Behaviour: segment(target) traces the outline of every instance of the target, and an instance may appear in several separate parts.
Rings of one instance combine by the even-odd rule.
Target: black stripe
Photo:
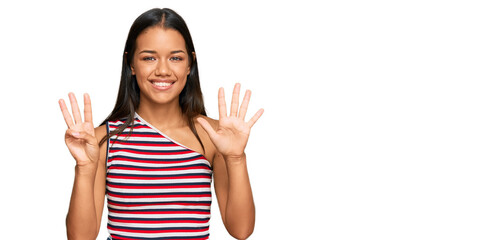
[[[168,195],[202,195],[204,194],[211,195],[211,192],[171,192],[165,193],[159,192],[139,193],[129,193],[117,192],[108,190],[107,193],[112,194],[114,194],[118,196],[149,196]]]
[[[209,221],[211,219],[209,218],[127,218],[115,217],[109,216],[108,219],[114,221],[112,220],[117,220],[136,221],[149,221],[153,222],[160,221],[196,221],[200,223],[204,223]],[[190,224],[192,223],[187,223]]]
[[[167,201],[153,202],[129,202],[117,201],[109,199],[107,199],[107,202],[114,204],[127,205],[147,205],[164,204],[169,203],[188,204],[211,204],[211,201],[181,201],[171,202]],[[114,207],[109,207],[112,208]]]
[[[204,227],[168,227],[150,228],[143,228],[133,227],[117,226],[109,223],[110,226],[112,226],[117,229],[132,230],[136,230],[147,231],[151,230],[152,231],[160,231],[179,230],[202,230],[210,228],[208,226]]]
[[[153,169],[158,170],[169,169],[184,168],[197,166],[200,167],[204,167],[209,169],[209,166],[206,164],[201,163],[199,164],[182,165],[178,166],[165,166],[153,167],[141,166],[122,164],[114,164],[111,166],[116,167],[124,167],[136,169]]]
[[[111,160],[117,158],[121,158],[135,160],[154,161],[162,162],[163,161],[181,161],[190,160],[194,160],[201,157],[201,155],[199,154],[195,155],[197,156],[181,158],[163,159],[164,158],[158,159],[147,158],[133,157],[121,155],[116,155],[108,158]]]
[[[163,141],[136,141],[125,139],[112,139],[112,143],[127,143],[144,144],[159,144],[172,145],[179,146],[179,145],[175,143],[168,140],[169,139],[164,138]],[[169,141],[166,141],[167,140]]]
[[[211,186],[211,183],[209,182],[201,182],[181,183],[161,183],[157,184],[151,183],[153,184],[133,183],[119,183],[108,181],[109,184],[120,186],[138,186],[145,187],[149,186],[156,187],[164,187],[183,186],[189,186],[198,185]]]
[[[209,237],[209,234],[207,234],[199,236],[192,236],[174,237],[170,237],[152,238],[145,237],[141,238],[136,238],[124,235],[116,234],[111,234],[112,240],[114,236],[115,237],[120,237],[129,239],[146,240],[171,240],[190,239],[195,239],[200,238],[201,240],[206,239]]]
[[[123,123],[127,120],[125,118],[123,122],[122,120],[122,123],[114,123],[114,121],[109,121],[110,126],[117,128],[123,125],[125,124]],[[134,123],[133,128],[135,127],[142,126],[148,126],[144,124],[140,122],[141,123]],[[135,120],[137,120],[136,118]]]
[[[188,209],[182,208],[184,209],[142,209],[138,210],[128,209],[119,209],[111,208],[115,211],[126,214],[132,212],[137,213],[150,212],[154,211],[169,212],[175,214],[179,212],[188,211],[200,212],[204,212],[208,214],[210,213],[210,210],[200,209],[196,209],[192,208]],[[113,217],[116,218],[122,218],[120,217]],[[169,219],[173,219],[171,218],[166,218]]]
[[[118,150],[116,151],[125,150],[129,150],[141,153],[145,152],[146,153],[182,153],[193,152],[192,150],[186,149],[185,148],[178,150],[149,150],[141,149],[129,148],[125,148],[113,147],[113,146],[109,149],[112,150]]]
[[[153,221],[151,222],[158,221],[193,221],[202,222],[209,221],[211,217],[182,217],[184,218],[176,217],[161,217],[158,215],[170,216],[176,214],[180,214],[203,215],[210,215],[210,212],[204,213],[197,212],[193,211],[195,212],[183,213],[162,213],[150,214],[149,218],[135,217],[119,217],[108,215],[108,219],[111,220],[122,221],[126,220],[127,221]],[[113,212],[116,214],[143,214],[145,213],[135,212]],[[159,212],[163,212],[165,211],[161,211]]]
[[[143,132],[142,129],[134,129],[132,135],[149,135],[162,136],[162,138],[169,141],[170,140],[166,138],[159,133],[155,131],[147,131]],[[120,136],[127,136],[129,135],[129,131],[127,130],[125,130]]]
[[[125,174],[113,173],[110,172],[109,171],[108,176],[129,177],[142,177],[149,178],[168,177],[174,177],[193,176],[207,176],[211,177],[211,173],[199,173],[181,174],[175,174],[171,175],[159,174],[146,175],[140,174]]]

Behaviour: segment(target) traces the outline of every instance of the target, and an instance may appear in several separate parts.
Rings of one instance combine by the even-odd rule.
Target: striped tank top
[[[108,212],[108,222],[107,227],[111,238],[122,240],[145,239],[160,239],[195,240],[209,239],[209,224],[210,216],[212,168],[204,156],[174,141],[151,125],[136,114],[132,134],[129,135],[130,127],[126,128],[122,134],[112,136],[108,142],[106,185],[106,192]],[[123,120],[107,122],[107,131],[111,132],[124,124]]]

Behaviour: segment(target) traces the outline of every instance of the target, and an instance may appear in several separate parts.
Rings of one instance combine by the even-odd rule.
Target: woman
[[[211,177],[213,173],[214,186],[223,222],[229,233],[235,238],[246,239],[254,229],[255,210],[246,165],[245,148],[251,128],[264,112],[261,108],[248,123],[244,121],[251,93],[247,90],[240,108],[239,101],[240,84],[235,84],[229,115],[227,111],[223,88],[219,89],[219,121],[206,117],[199,81],[196,55],[190,34],[184,20],[171,9],[152,9],[139,16],[132,25],[126,43],[123,59],[122,73],[117,102],[112,112],[98,128],[93,127],[90,96],[84,94],[84,118],[83,122],[74,93],[69,94],[73,118],[63,100],[58,100],[68,128],[65,135],[65,141],[76,162],[74,185],[67,220],[67,234],[69,239],[95,239],[99,231],[105,196],[108,200],[108,229],[111,239],[209,239],[209,213],[211,201]]]

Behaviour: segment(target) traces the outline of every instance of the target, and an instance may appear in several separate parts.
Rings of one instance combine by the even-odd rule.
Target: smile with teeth
[[[167,87],[173,84],[173,82],[152,82],[155,86],[162,87]]]

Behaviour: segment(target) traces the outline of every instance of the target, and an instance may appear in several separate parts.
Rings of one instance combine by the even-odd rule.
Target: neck
[[[182,127],[187,125],[186,120],[182,113],[178,100],[165,104],[157,104],[140,99],[140,103],[137,112],[140,117],[144,119],[153,125],[160,130],[167,129],[177,128]]]

